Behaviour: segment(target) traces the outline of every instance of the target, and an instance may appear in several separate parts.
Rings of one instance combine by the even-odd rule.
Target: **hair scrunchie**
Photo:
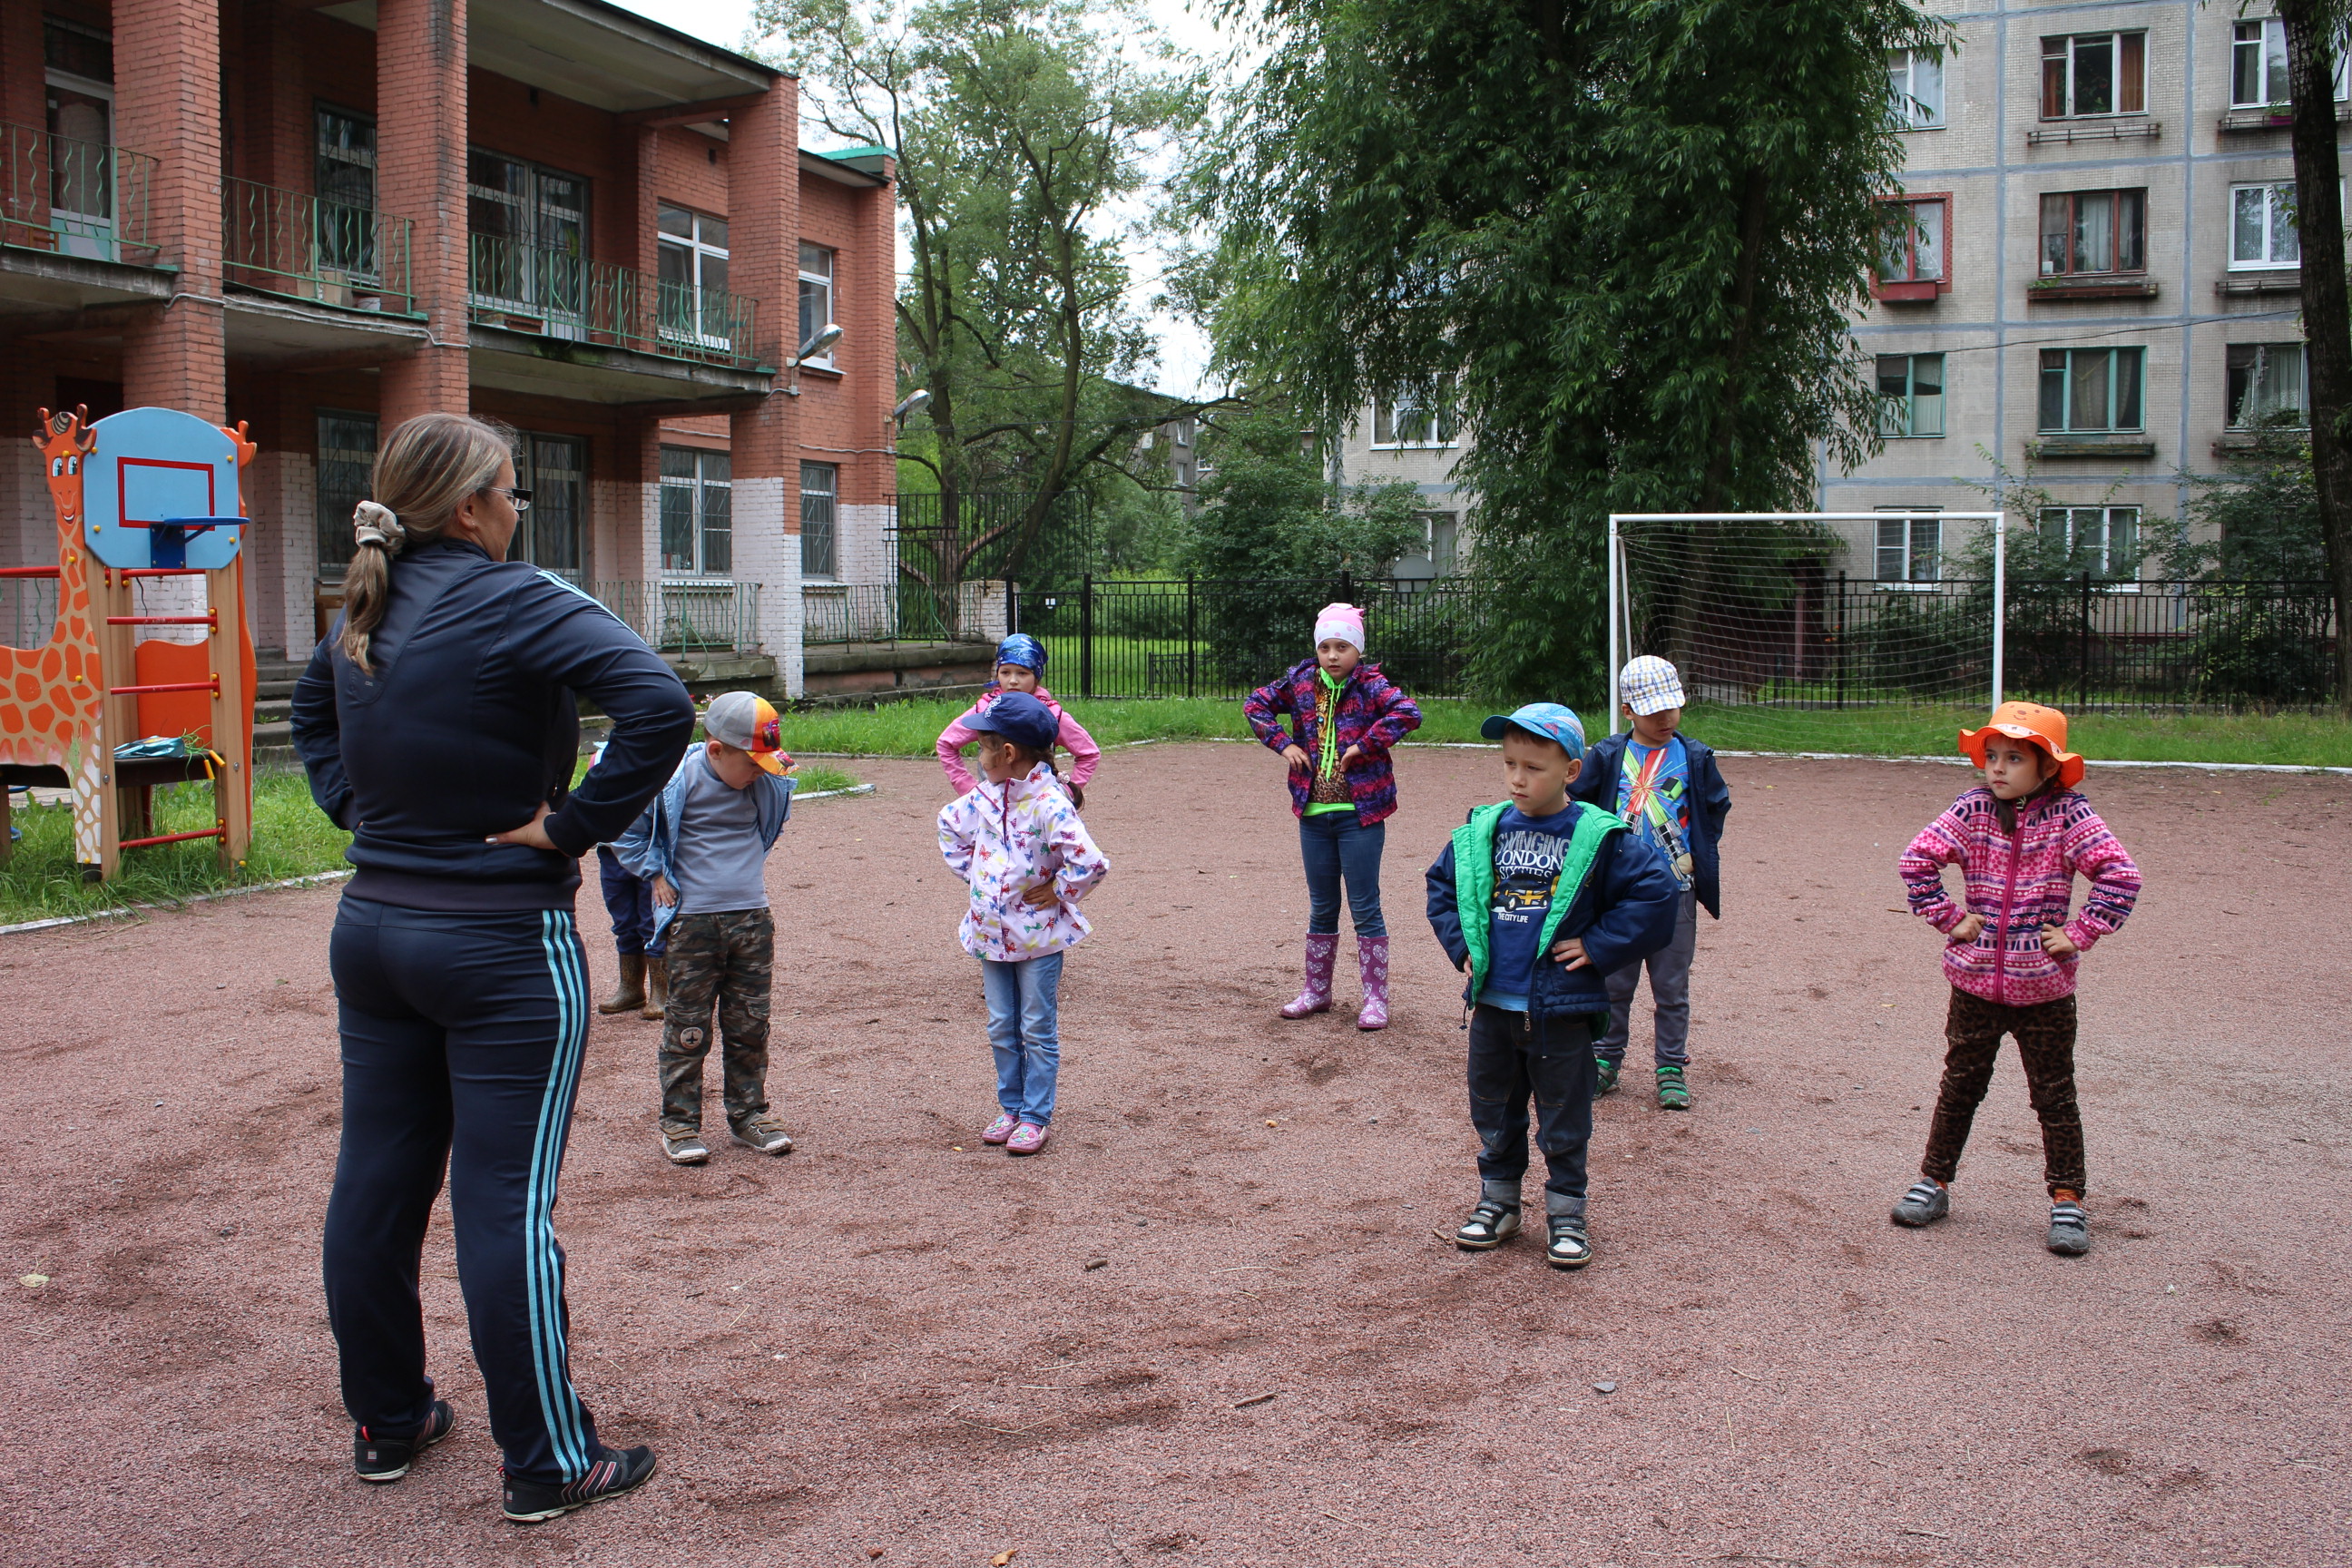
[[[391,553],[397,553],[404,542],[405,530],[394,512],[373,500],[362,500],[356,505],[353,514],[354,535],[358,545],[377,544]]]

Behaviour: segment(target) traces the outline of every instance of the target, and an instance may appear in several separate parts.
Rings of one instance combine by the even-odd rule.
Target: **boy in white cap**
[[[1720,919],[1718,841],[1730,804],[1729,793],[1710,749],[1679,731],[1685,695],[1675,665],[1654,655],[1630,659],[1620,674],[1621,710],[1631,722],[1630,733],[1613,733],[1594,745],[1571,792],[1578,799],[1612,809],[1665,859],[1683,892],[1673,942],[1645,960],[1652,988],[1657,1098],[1661,1110],[1688,1110],[1692,1102],[1687,1082],[1690,972],[1695,953],[1696,909]],[[1631,1010],[1644,964],[1634,963],[1608,975],[1611,1027],[1595,1047],[1600,1095],[1614,1091],[1629,1041]]]

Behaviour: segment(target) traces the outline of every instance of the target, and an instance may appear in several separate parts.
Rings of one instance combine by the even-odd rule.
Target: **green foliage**
[[[1222,229],[1218,253],[1197,258],[1182,283],[1194,300],[1214,303],[1218,349],[1228,366],[1300,399],[1333,428],[1349,424],[1376,391],[1432,391],[1447,379],[1476,444],[1457,473],[1479,497],[1473,568],[1492,589],[1504,634],[1490,641],[1489,684],[1513,695],[1546,690],[1594,666],[1605,599],[1600,549],[1608,512],[1785,510],[1811,492],[1818,443],[1848,467],[1874,448],[1875,400],[1849,330],[1879,242],[1873,196],[1895,184],[1902,156],[1886,121],[1885,50],[1939,42],[1943,30],[1896,0],[1618,0],[1501,5],[1487,0],[1265,0],[1272,48],[1229,126],[1193,163],[1197,209]]]
[[[2179,475],[2192,495],[2179,523],[2150,530],[2150,553],[2165,576],[2252,581],[2326,582],[2327,557],[2306,431],[2283,426],[2258,432],[2255,449],[2234,457],[2225,476]]]

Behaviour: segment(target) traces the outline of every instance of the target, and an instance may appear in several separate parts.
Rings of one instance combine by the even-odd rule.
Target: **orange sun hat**
[[[2003,702],[1985,727],[1958,733],[1958,749],[1980,768],[1985,766],[1985,746],[1995,734],[2037,745],[2056,761],[2060,787],[2072,788],[2081,782],[2086,767],[2084,758],[2066,750],[2067,717],[2059,710],[2026,701],[2013,700]]]

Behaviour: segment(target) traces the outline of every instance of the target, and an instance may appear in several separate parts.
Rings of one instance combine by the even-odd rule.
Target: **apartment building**
[[[1890,97],[1907,153],[1901,193],[1889,200],[1888,244],[1856,336],[1873,358],[1885,408],[1884,452],[1853,473],[1822,473],[1823,510],[1985,509],[1999,470],[2032,477],[2059,504],[2030,521],[2073,546],[2077,569],[2129,576],[2143,521],[2177,515],[2188,496],[2180,474],[2212,474],[2265,423],[2301,425],[2306,402],[2283,27],[2265,0],[2243,5],[2146,0],[2113,5],[1926,5],[1955,29],[1956,47],[1890,58]],[[1937,577],[1965,540],[1926,515],[1865,525],[1850,537],[1852,569],[1885,579]],[[2345,79],[2337,78],[2337,120],[2347,119]]]
[[[1409,395],[1376,397],[1333,447],[1331,460],[1333,481],[1347,484],[1411,483],[1419,490],[1426,509],[1419,513],[1425,532],[1421,550],[1396,562],[1391,574],[1399,583],[1423,582],[1453,575],[1457,568],[1465,514],[1471,508],[1471,492],[1456,479],[1455,469],[1468,447],[1453,406],[1442,399],[1418,399]]]
[[[660,647],[772,659],[777,686],[801,691],[803,595],[889,576],[894,379],[892,165],[880,149],[801,149],[796,82],[767,66],[591,0],[0,0],[0,433],[32,434],[37,406],[163,405],[249,426],[262,450],[247,476],[247,585],[258,643],[302,657],[331,615],[352,546],[349,518],[384,432],[428,409],[468,409],[517,429],[519,481],[535,495],[513,552],[596,593]],[[30,441],[0,440],[0,564],[40,561],[54,536]]]

